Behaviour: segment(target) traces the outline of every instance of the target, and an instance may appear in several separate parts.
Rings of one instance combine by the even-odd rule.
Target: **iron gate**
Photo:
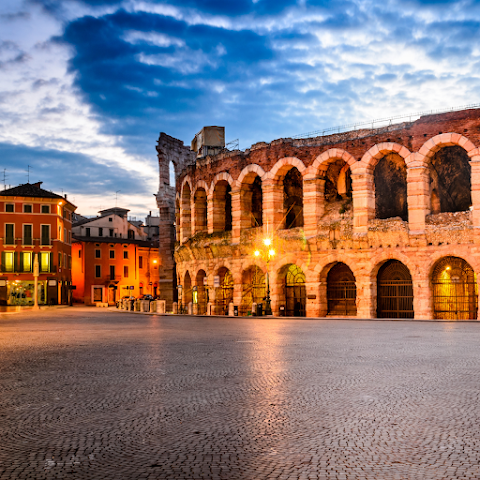
[[[434,319],[446,319],[450,320],[469,319],[477,319],[478,290],[475,273],[467,262],[457,257],[446,257],[439,261],[433,272],[432,279],[434,314]]]
[[[413,301],[413,288],[411,276],[407,267],[402,263],[396,260],[390,260],[382,266],[377,277],[377,318],[414,318]]]
[[[306,299],[305,276],[302,270],[295,265],[291,265],[286,273],[285,282],[286,316],[306,316]]]
[[[234,286],[233,277],[230,271],[228,269],[224,275],[221,285],[219,289],[217,289],[217,296],[216,300],[217,310],[218,314],[228,315],[228,308],[230,303],[233,302],[233,294]]]
[[[265,276],[261,269],[256,266],[244,272],[242,295],[242,301],[240,309],[240,315],[246,315],[248,311],[251,311],[252,305],[254,303],[260,303],[264,301],[266,295]]]
[[[336,315],[355,316],[357,312],[356,307],[356,289],[355,278],[349,267],[342,263],[337,263],[329,272],[327,279],[327,315]]]

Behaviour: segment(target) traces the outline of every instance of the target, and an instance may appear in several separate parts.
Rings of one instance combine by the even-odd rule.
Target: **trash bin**
[[[281,305],[279,309],[280,311],[280,316],[285,316],[285,306]]]
[[[133,299],[128,302],[130,302],[130,306],[129,310],[132,311],[134,311],[134,303],[135,303]]]
[[[236,305],[234,305],[234,316],[238,316],[239,312],[238,314],[238,306]]]
[[[262,316],[263,314],[263,305],[262,303],[258,303],[257,306],[257,316]]]

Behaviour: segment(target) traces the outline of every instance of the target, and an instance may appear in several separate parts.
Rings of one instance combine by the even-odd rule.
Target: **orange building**
[[[39,263],[38,294],[39,304],[69,304],[71,297],[72,278],[71,271],[72,214],[77,208],[64,197],[40,188],[41,182],[33,184],[28,183],[0,192],[0,222],[3,233],[1,241],[0,305],[32,305],[34,297],[34,284],[33,267],[36,255]]]
[[[73,226],[73,277],[76,288],[74,295],[75,301],[90,305],[99,303],[113,305],[119,299],[125,296],[138,296],[144,294],[157,295],[159,272],[158,242],[153,242],[140,221],[129,219],[128,215],[129,209],[115,207],[100,211],[99,216],[92,218],[79,217]]]

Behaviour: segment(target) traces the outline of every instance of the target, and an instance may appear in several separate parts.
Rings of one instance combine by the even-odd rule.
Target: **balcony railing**
[[[18,238],[7,236],[3,238],[3,244],[11,246],[19,245],[32,246],[36,245],[45,246],[51,246],[53,241],[49,238],[34,238],[32,237]]]

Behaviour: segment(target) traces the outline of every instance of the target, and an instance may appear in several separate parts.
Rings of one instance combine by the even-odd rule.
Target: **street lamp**
[[[269,264],[270,260],[274,257],[276,253],[272,246],[272,242],[271,238],[263,238],[263,248],[254,251],[254,256],[258,258],[260,256],[265,260],[266,266],[266,274],[265,278],[266,284],[266,299],[265,314],[268,315],[272,315],[271,302],[270,294],[269,277]]]

